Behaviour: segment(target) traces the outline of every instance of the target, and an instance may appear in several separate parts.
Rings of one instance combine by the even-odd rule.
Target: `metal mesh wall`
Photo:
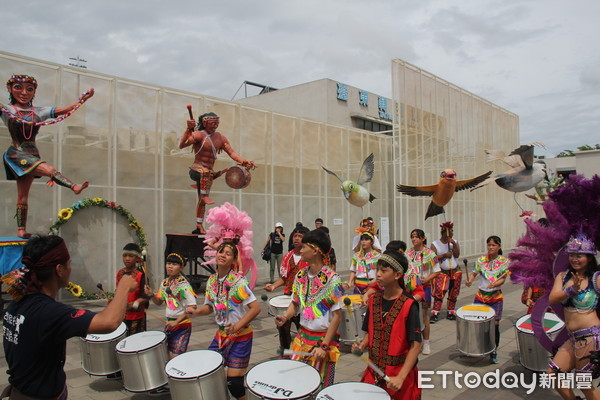
[[[267,275],[266,264],[259,258],[260,249],[276,222],[281,221],[288,235],[298,220],[312,228],[316,217],[323,217],[330,230],[340,269],[346,270],[351,258],[350,242],[362,216],[387,217],[391,212],[391,137],[273,113],[199,95],[72,68],[0,52],[0,77],[7,79],[14,73],[25,73],[37,77],[39,86],[34,103],[39,106],[72,104],[85,89],[95,87],[96,95],[68,119],[58,124],[42,127],[37,141],[43,158],[77,183],[88,178],[92,184],[80,197],[63,188],[44,188],[45,180],[34,183],[30,195],[30,213],[28,230],[46,233],[59,211],[84,197],[100,197],[117,202],[131,211],[145,229],[148,237],[150,267],[155,279],[162,275],[162,256],[166,233],[188,233],[195,227],[196,191],[190,187],[188,167],[194,159],[189,150],[180,151],[177,144],[188,119],[186,105],[192,104],[195,116],[211,110],[221,117],[219,131],[226,135],[237,152],[259,166],[253,172],[251,185],[242,191],[231,190],[221,178],[214,182],[210,196],[219,204],[227,201],[248,212],[253,219],[255,256],[263,281]],[[99,281],[112,290],[116,270],[122,266],[120,258],[122,245],[136,238],[123,219],[107,209],[87,209],[78,212],[62,229],[61,234],[67,240],[73,259],[73,280],[92,292]],[[368,186],[379,200],[361,210],[348,204],[341,194],[339,182],[320,168],[326,166],[344,177],[356,178],[363,160],[371,152],[375,153],[376,177]],[[15,213],[16,184],[2,176],[2,236],[13,236],[16,231]],[[10,135],[5,126],[0,123],[0,146],[5,149],[10,143]],[[235,163],[222,153],[214,168],[222,169]],[[333,219],[342,223],[334,226]]]
[[[438,182],[441,171],[448,168],[456,170],[458,180],[471,178],[490,170],[501,171],[508,169],[498,161],[491,163],[486,163],[484,149],[501,149],[509,151],[519,146],[518,116],[401,60],[392,60],[393,95],[395,104],[394,147],[394,182],[410,185],[430,185]],[[493,183],[484,188],[471,192],[467,190],[455,193],[451,201],[445,208],[445,218],[441,215],[424,220],[430,197],[411,197],[395,192],[393,204],[398,237],[408,238],[411,230],[417,227],[425,230],[431,242],[439,237],[439,224],[445,220],[451,220],[455,223],[455,236],[461,244],[462,256],[485,253],[485,239],[491,235],[501,236],[505,248],[513,247],[523,227],[518,216],[520,211],[511,194]]]

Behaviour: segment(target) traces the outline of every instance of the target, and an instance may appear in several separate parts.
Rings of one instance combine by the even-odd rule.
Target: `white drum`
[[[113,332],[106,334],[89,334],[84,338],[80,338],[80,343],[82,367],[85,372],[91,375],[103,376],[112,374],[121,370],[115,352],[116,344],[126,336],[127,331],[125,323],[121,323],[121,325]]]
[[[275,317],[277,316],[281,316],[285,313],[289,306],[292,301],[292,296],[286,295],[278,295],[280,296],[275,296],[270,299],[269,300],[268,310],[268,314]]]
[[[491,353],[496,349],[495,340],[495,313],[494,309],[486,305],[480,304],[471,304],[459,308],[456,312],[457,319],[456,323],[457,337],[457,349],[462,353],[468,356],[482,356]]]
[[[353,343],[362,336],[362,326],[363,316],[366,311],[366,307],[361,304],[362,295],[351,295],[342,297],[342,318],[338,329],[338,333],[340,336],[340,342],[345,343]],[[345,303],[351,303],[348,305]]]
[[[116,347],[117,356],[123,375],[123,384],[126,390],[133,392],[143,392],[152,390],[163,386],[167,384],[167,377],[164,369],[168,359],[168,353],[166,341],[166,333],[158,331],[147,331],[132,335],[120,341]]]
[[[247,389],[246,395],[248,400],[276,400],[280,399],[295,400],[313,399],[315,394],[319,388],[321,382],[319,373],[315,368],[299,361],[285,360],[272,360],[257,365],[248,371],[245,378],[245,385]]]
[[[224,363],[224,359],[220,353],[210,350],[195,350],[177,356],[168,362],[165,367],[165,372],[168,378],[170,393],[173,400],[187,400],[191,399],[204,400],[229,400]]]
[[[366,383],[360,382],[345,382],[343,383],[339,383],[326,387],[317,394],[316,400],[390,400],[391,398],[387,392],[381,387]]]
[[[517,340],[521,365],[529,370],[542,372],[548,370],[548,362],[551,357],[550,353],[544,349],[535,337],[532,325],[531,316],[528,314],[519,318],[515,324]],[[555,314],[546,312],[544,316],[543,326],[547,334],[551,339],[555,339],[564,326],[564,322]]]

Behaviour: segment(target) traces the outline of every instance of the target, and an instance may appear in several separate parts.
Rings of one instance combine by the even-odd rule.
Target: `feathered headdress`
[[[253,236],[252,227],[252,218],[245,212],[240,210],[232,204],[226,202],[222,206],[210,208],[205,221],[211,226],[207,229],[205,241],[207,243],[213,242],[217,246],[221,244],[224,238],[229,239],[233,238],[239,235],[240,239],[237,245],[242,264],[242,271],[246,276],[250,270],[252,275],[248,280],[251,288],[254,288],[258,275],[258,271],[255,263],[252,257],[253,252],[252,241]],[[215,264],[216,250],[206,245],[204,254],[208,259],[207,264]]]
[[[542,204],[547,218],[547,224],[526,219],[526,232],[517,242],[518,249],[512,252],[509,256],[511,263],[509,268],[511,272],[511,278],[514,283],[522,283],[526,289],[533,286],[540,287],[549,292],[553,286],[555,273],[565,269],[567,265],[564,257],[556,257],[562,252],[566,251],[566,245],[572,236],[576,237],[579,233],[585,233],[590,240],[596,243],[600,243],[600,215],[597,211],[600,207],[600,177],[596,174],[589,180],[580,175],[570,175],[564,185],[559,187],[548,195],[549,199]]]

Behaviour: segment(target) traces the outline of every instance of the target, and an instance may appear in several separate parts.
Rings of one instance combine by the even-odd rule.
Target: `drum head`
[[[320,376],[317,370],[306,364],[298,361],[286,360],[272,360],[257,365],[250,370],[246,375],[245,380],[246,386],[249,391],[262,398],[271,400],[286,399],[291,400],[302,399],[318,390],[320,383]]]
[[[126,333],[127,329],[125,323],[122,322],[118,328],[114,331],[110,333],[104,334],[87,334],[84,340],[90,342],[109,342],[117,338]]]
[[[560,330],[564,327],[564,322],[555,314],[546,312],[544,316],[543,326],[547,334],[551,334],[556,332]],[[520,331],[530,334],[534,334],[530,313],[519,318],[515,324],[515,327]]]
[[[223,358],[220,353],[210,350],[197,350],[193,351],[187,352],[177,356],[168,362],[165,367],[165,373],[170,377],[174,379],[195,379],[209,374],[213,372],[223,365]]]
[[[274,297],[269,300],[269,305],[279,308],[287,308],[290,304],[292,301],[292,297],[288,295],[280,295]]]
[[[228,186],[234,189],[242,189],[248,186],[251,180],[251,176],[249,172],[244,168],[238,165],[236,165],[229,168],[226,173],[225,178],[226,182]]]
[[[389,400],[390,398],[389,394],[382,388],[371,384],[359,382],[345,382],[343,383],[339,383],[326,387],[317,394],[316,400],[366,399],[373,400]]]
[[[147,331],[135,334],[121,340],[116,346],[116,350],[121,353],[134,353],[150,349],[158,345],[167,339],[164,332],[156,331]]]
[[[486,305],[480,304],[471,304],[459,308],[456,312],[456,316],[464,320],[473,321],[487,320],[492,318],[495,316],[495,312],[493,308]]]

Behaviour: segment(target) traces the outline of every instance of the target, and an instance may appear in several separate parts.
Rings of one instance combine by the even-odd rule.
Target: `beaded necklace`
[[[54,119],[38,122],[25,120],[27,119],[23,118],[28,116],[22,116],[17,113],[17,115],[11,113],[7,107],[0,103],[0,109],[5,112],[14,116],[14,120],[21,123],[30,125],[35,126],[42,126],[51,125],[62,121],[70,116],[74,112],[79,109],[84,102],[83,97],[90,92],[86,91],[79,97],[78,101],[72,110]]]

